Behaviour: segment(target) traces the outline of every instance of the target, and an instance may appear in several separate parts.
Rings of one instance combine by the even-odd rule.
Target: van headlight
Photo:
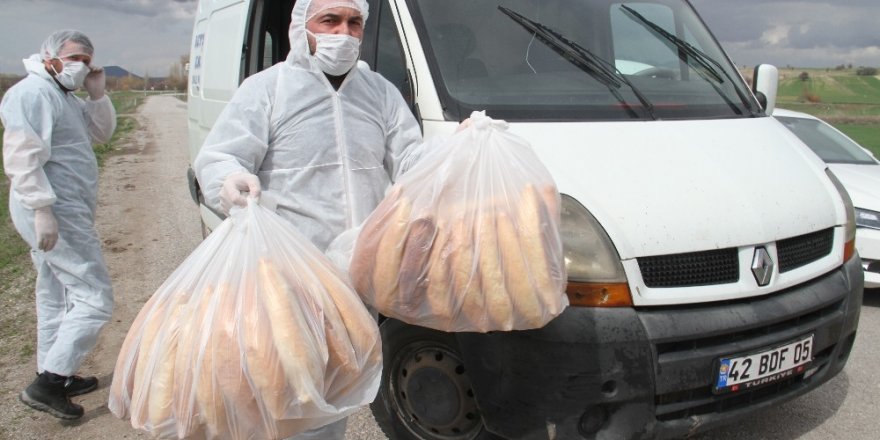
[[[842,184],[830,169],[826,168],[825,171],[828,176],[839,193],[843,201],[846,214],[844,253],[843,260],[845,262],[854,256],[855,252],[856,224],[856,218],[855,209],[851,199],[848,193]]]
[[[616,249],[605,231],[588,210],[573,198],[562,194],[560,235],[563,243],[564,256],[568,280],[567,292],[571,306],[594,307],[613,307],[632,306],[632,298],[621,261]]]
[[[855,208],[856,223],[857,227],[863,227],[876,229],[880,229],[880,213],[873,211],[859,208]]]

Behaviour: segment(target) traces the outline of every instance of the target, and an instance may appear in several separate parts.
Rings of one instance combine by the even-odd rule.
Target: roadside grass
[[[33,284],[36,277],[29,256],[29,248],[14,229],[8,210],[9,184],[8,178],[3,173],[0,182],[0,240],[3,244],[0,248],[0,305],[4,313],[0,313],[0,368],[7,368],[6,362],[19,362],[32,356],[35,350],[35,325]],[[109,94],[117,112],[117,128],[109,143],[93,146],[99,165],[103,166],[105,159],[125,137],[138,127],[134,114],[145,98],[144,93],[128,92],[113,92]],[[2,148],[2,137],[4,129],[0,125],[0,148]],[[0,170],[2,170],[2,157],[0,157]],[[1,99],[4,90],[0,90]]]
[[[787,76],[780,81],[779,92],[780,98],[793,98],[797,100],[810,101],[812,95],[813,101],[829,104],[857,104],[878,105],[877,97],[880,92],[880,80],[873,76],[841,75],[814,73],[805,81]]]
[[[864,147],[872,151],[876,157],[880,157],[880,79],[875,76],[858,76],[853,69],[840,70],[818,69],[796,69],[781,69],[777,100],[777,107],[803,112],[820,118],[831,124]],[[805,71],[809,79],[803,81],[798,77]]]
[[[108,143],[95,145],[94,148],[99,165],[102,166],[107,156],[124,137],[137,128],[137,121],[134,115],[137,109],[143,102],[146,96],[141,92],[122,91],[108,93],[117,112],[117,126],[113,136]]]
[[[875,123],[871,125],[857,124],[834,124],[836,128],[843,132],[848,136],[865,148],[869,149],[873,153],[875,157],[880,158],[880,123]]]

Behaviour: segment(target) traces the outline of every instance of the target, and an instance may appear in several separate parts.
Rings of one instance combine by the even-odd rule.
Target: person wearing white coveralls
[[[342,232],[361,224],[384,197],[385,192],[414,156],[422,142],[420,127],[396,87],[362,63],[358,63],[359,47],[368,10],[364,0],[300,0],[295,3],[289,30],[290,52],[286,60],[246,79],[218,118],[194,162],[194,168],[208,205],[226,212],[234,205],[246,205],[245,193],[257,198],[261,191],[271,192],[277,204],[277,212],[322,251]],[[298,439],[343,439],[346,419],[294,437]]]
[[[43,44],[40,53],[23,60],[28,76],[9,89],[0,104],[0,120],[4,126],[3,147],[4,170],[10,181],[9,209],[15,228],[31,248],[31,257],[36,268],[37,348],[37,378],[20,395],[20,400],[32,407],[66,420],[82,417],[83,408],[71,402],[69,397],[86,393],[97,388],[97,378],[76,376],[84,356],[95,347],[99,331],[110,320],[113,304],[112,288],[95,228],[98,170],[92,144],[108,142],[116,128],[116,114],[110,99],[104,94],[105,76],[102,68],[90,65],[95,50],[88,37],[77,31],[65,30],[53,33]],[[90,97],[85,101],[72,92],[84,87]]]

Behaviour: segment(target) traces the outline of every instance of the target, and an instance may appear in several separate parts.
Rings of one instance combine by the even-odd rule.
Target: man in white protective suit
[[[108,142],[116,128],[116,114],[110,99],[105,94],[105,76],[102,68],[92,66],[93,45],[87,36],[78,31],[64,30],[53,33],[43,44],[40,53],[23,60],[28,76],[7,91],[0,105],[0,119],[5,129],[3,140],[4,171],[10,180],[9,209],[15,228],[31,248],[31,256],[37,272],[36,286],[37,332],[37,377],[19,396],[25,404],[63,419],[75,419],[83,416],[83,407],[71,402],[70,397],[96,390],[98,383],[95,377],[81,377],[76,375],[83,359],[95,346],[99,331],[110,320],[113,304],[112,288],[95,228],[98,168],[92,144]],[[84,87],[90,97],[85,101],[72,93]]]
[[[279,214],[322,251],[344,231],[361,224],[383,198],[390,185],[415,158],[414,151],[423,149],[420,127],[396,87],[362,63],[358,64],[359,48],[369,10],[365,0],[300,0],[295,3],[289,30],[290,51],[286,60],[246,79],[218,118],[194,162],[194,168],[208,205],[227,213],[233,205],[246,206],[246,196],[259,197],[261,191],[271,192]],[[300,435],[294,439],[343,439],[346,419]]]
[[[244,191],[257,198],[262,190],[270,191],[278,203],[277,211],[323,251],[344,230],[360,224],[376,207],[390,184],[400,173],[405,158],[422,140],[419,126],[398,90],[380,75],[358,61],[359,47],[368,13],[365,0],[302,0],[295,3],[289,30],[290,48],[287,60],[246,79],[218,118],[194,162],[194,168],[208,205],[226,212],[234,205],[246,205]]]

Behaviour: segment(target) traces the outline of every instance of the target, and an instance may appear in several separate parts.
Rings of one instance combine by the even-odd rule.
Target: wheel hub
[[[470,381],[465,373],[463,364],[454,352],[446,347],[436,345],[414,344],[406,349],[399,351],[392,372],[395,409],[410,431],[423,438],[451,440],[472,440],[482,429],[482,421],[474,399]]]

